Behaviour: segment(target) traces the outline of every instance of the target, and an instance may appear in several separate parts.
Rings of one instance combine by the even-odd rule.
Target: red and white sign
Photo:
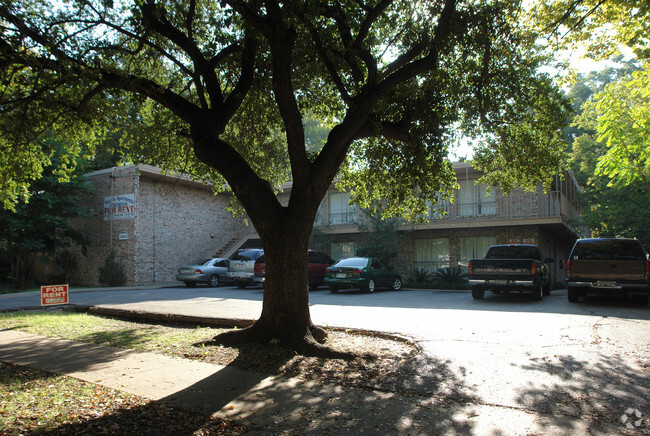
[[[69,298],[68,286],[67,284],[61,285],[41,286],[41,306],[63,304],[68,304]]]

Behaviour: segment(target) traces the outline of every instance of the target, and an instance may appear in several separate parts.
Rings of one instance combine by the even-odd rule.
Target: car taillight
[[[567,277],[570,276],[571,272],[571,261],[569,258],[566,263],[566,273]]]
[[[362,274],[363,272],[363,271],[359,269],[355,269],[351,272],[354,274]]]
[[[471,261],[469,261],[468,265],[467,269],[468,267],[468,275],[472,275],[473,267],[473,262]]]
[[[537,274],[538,270],[537,264],[535,262],[531,262],[531,275],[534,276]]]
[[[203,271],[199,269],[195,269],[194,272],[196,274],[203,274]]]
[[[327,273],[331,272],[329,268],[325,268],[325,273]]]
[[[646,280],[650,280],[650,261],[646,260],[645,265],[646,263]]]

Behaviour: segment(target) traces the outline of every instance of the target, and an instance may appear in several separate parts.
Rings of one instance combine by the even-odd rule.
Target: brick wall
[[[238,235],[244,236],[246,229],[241,220],[233,217],[226,209],[230,199],[224,194],[215,196],[209,187],[182,178],[165,176],[156,168],[142,165],[119,167],[92,173],[86,176],[95,193],[80,199],[91,206],[95,213],[91,218],[77,220],[75,224],[83,230],[89,242],[87,256],[77,252],[80,268],[77,280],[81,285],[98,285],[98,272],[111,249],[115,250],[117,259],[124,267],[128,284],[162,283],[175,281],[176,270],[179,265],[203,257],[210,257],[231,238]],[[105,199],[117,197],[115,204],[119,204],[120,197],[133,198],[133,208],[122,214],[117,209],[112,217],[105,209]]]
[[[245,236],[246,230],[241,219],[236,219],[226,209],[229,205],[229,197],[224,194],[215,196],[212,191],[195,184],[179,183],[169,179],[151,179],[144,174],[140,179],[138,200],[140,205],[136,226],[137,255],[135,269],[137,283],[174,282],[177,267],[203,257],[211,257],[235,235]]]

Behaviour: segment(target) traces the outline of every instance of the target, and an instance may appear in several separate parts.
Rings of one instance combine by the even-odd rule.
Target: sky
[[[570,68],[575,70],[581,73],[586,74],[592,71],[598,71],[603,69],[612,62],[606,60],[600,61],[595,61],[585,57],[586,51],[582,49],[561,51],[557,53],[556,59],[559,61],[568,61]],[[461,139],[457,145],[450,150],[449,156],[452,161],[458,161],[464,159],[471,159],[473,155],[473,148],[467,139]],[[559,73],[560,76],[568,74],[568,71],[560,71],[549,68],[549,73],[554,74]],[[624,49],[623,53],[631,56],[631,51],[627,54]]]

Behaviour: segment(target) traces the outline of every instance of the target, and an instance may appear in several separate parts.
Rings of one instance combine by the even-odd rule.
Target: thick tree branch
[[[194,41],[178,29],[164,16],[159,13],[158,6],[150,3],[145,3],[140,6],[145,23],[149,25],[151,29],[168,39],[184,51],[192,61],[199,75],[194,75],[194,82],[199,91],[202,87],[201,77],[205,83],[208,94],[213,105],[221,104],[224,100],[219,81],[209,60],[204,57],[199,48]]]
[[[382,98],[400,84],[420,75],[436,69],[438,65],[438,59],[439,53],[451,31],[451,25],[455,20],[454,16],[455,14],[456,0],[445,0],[445,2],[438,21],[434,36],[429,48],[429,54],[424,57],[413,61],[396,70],[390,74],[377,86],[371,89],[378,99]]]
[[[350,103],[351,98],[340,75],[338,73],[335,65],[325,49],[322,39],[321,39],[317,29],[309,23],[304,23],[308,28],[312,38],[315,47],[330,77],[343,101],[346,103]]]
[[[302,116],[294,92],[294,86],[292,82],[293,55],[297,34],[285,21],[281,8],[274,1],[267,1],[266,5],[269,27],[273,28],[273,32],[267,36],[271,51],[272,71],[272,87],[275,100],[286,131],[288,151],[293,176],[294,186],[299,190],[305,184],[310,165],[306,153],[305,146],[304,129],[302,123]]]
[[[235,113],[241,105],[248,92],[252,87],[254,78],[255,60],[257,45],[255,40],[246,35],[244,39],[244,46],[241,55],[241,65],[240,76],[236,86],[228,96],[222,107],[217,110],[219,117],[225,120],[229,120]]]

